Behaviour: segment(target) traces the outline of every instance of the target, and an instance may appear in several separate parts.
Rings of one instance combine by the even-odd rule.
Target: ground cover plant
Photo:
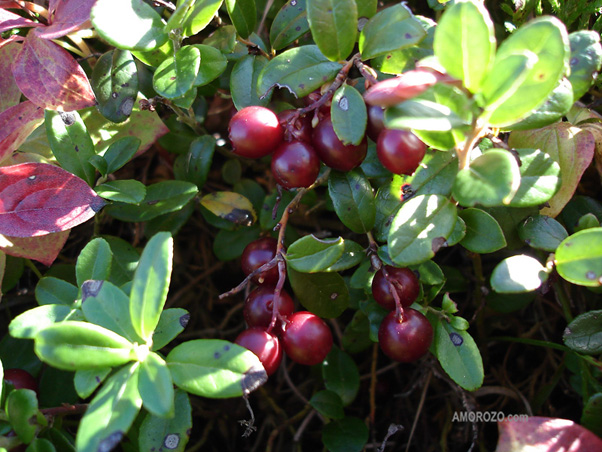
[[[0,293],[3,334],[0,343],[0,449],[36,451],[125,451],[442,450],[548,451],[563,447],[592,452],[602,449],[602,203],[602,126],[597,75],[602,63],[600,5],[582,0],[519,2],[460,0],[399,3],[370,0],[54,0],[44,1],[0,0]]]

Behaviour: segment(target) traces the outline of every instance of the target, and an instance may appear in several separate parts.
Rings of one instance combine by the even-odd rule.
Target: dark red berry
[[[308,187],[315,182],[320,170],[320,160],[315,150],[310,144],[300,141],[283,142],[275,151],[272,157],[271,170],[276,181],[282,186],[287,189],[304,187]]]
[[[245,301],[243,311],[244,318],[249,327],[257,327],[266,328],[270,325],[272,318],[273,302],[275,286],[263,285],[253,290],[248,296]],[[278,311],[282,317],[289,317],[294,311],[294,302],[288,293],[282,290],[280,294],[278,305]],[[277,323],[275,332],[280,329]]]
[[[349,171],[359,166],[363,161],[367,153],[367,141],[365,136],[359,145],[348,144],[346,145],[339,139],[334,130],[331,118],[327,117],[322,119],[314,129],[312,136],[312,143],[321,160],[328,166],[339,171]]]
[[[281,126],[275,113],[265,107],[255,106],[250,106],[244,108],[236,113],[231,119],[229,123],[229,137],[232,144],[234,153],[247,158],[260,158],[270,154],[281,142],[283,138],[283,131]]]
[[[34,377],[28,372],[22,369],[16,368],[9,369],[4,369],[4,380],[13,385],[15,389],[29,389],[38,392],[38,385]]]
[[[302,141],[311,144],[312,127],[311,124],[311,117],[307,115],[297,116],[297,110],[292,109],[282,111],[277,115],[284,132],[284,141]]]
[[[282,359],[282,350],[280,342],[278,338],[261,328],[250,328],[240,333],[235,340],[235,343],[253,352],[259,359],[265,369],[268,376],[272,375],[278,368]]]
[[[313,365],[321,363],[331,350],[333,343],[333,338],[330,329],[322,319],[314,314],[306,311],[301,311],[293,314],[289,317],[288,322],[282,335],[282,343],[285,352],[290,359],[300,364],[309,365]]]
[[[407,268],[400,268],[389,266],[385,266],[384,268],[389,276],[390,280],[393,284],[399,297],[402,307],[406,307],[411,305],[415,301],[419,294],[420,288],[419,280],[414,272]],[[393,310],[396,308],[394,298],[389,285],[382,268],[376,272],[371,285],[373,296],[377,303],[387,310]]]
[[[384,120],[384,110],[382,107],[375,105],[367,105],[367,117],[368,115],[367,123],[366,134],[372,141],[377,142],[379,136],[381,132],[385,129]]]
[[[410,131],[406,130],[384,129],[379,136],[376,149],[378,158],[383,165],[390,171],[395,174],[399,174],[412,175],[417,168],[425,155],[426,149],[426,145]]]
[[[405,308],[403,311],[403,317],[401,323],[396,316],[396,312],[392,311],[384,318],[379,329],[378,335],[380,348],[390,358],[395,361],[408,363],[415,361],[424,355],[428,350],[431,344],[433,337],[433,330],[431,325],[425,316],[418,311],[411,308]]]
[[[243,251],[241,258],[241,266],[244,273],[248,275],[263,265],[269,262],[275,257],[277,249],[277,240],[271,237],[265,237],[256,240],[248,244]],[[278,281],[278,270],[276,265],[272,268],[253,277],[253,281],[258,284],[270,284],[275,285]]]

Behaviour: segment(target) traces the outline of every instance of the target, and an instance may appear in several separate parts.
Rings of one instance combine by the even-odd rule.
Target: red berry
[[[402,174],[411,175],[417,168],[425,155],[426,149],[426,145],[410,131],[406,130],[384,129],[379,135],[376,148],[378,158],[383,165],[390,171],[395,174]]]
[[[384,121],[384,110],[382,107],[374,105],[367,105],[367,116],[368,116],[366,133],[372,141],[377,142],[378,138],[380,134],[385,128]]]
[[[284,141],[302,141],[311,144],[311,136],[312,132],[311,117],[307,115],[297,116],[296,115],[297,110],[293,109],[290,109],[279,112],[277,116],[284,131]]]
[[[244,108],[236,113],[231,119],[229,123],[229,137],[232,144],[234,153],[247,158],[260,158],[270,154],[281,142],[283,138],[283,131],[276,115],[270,110],[264,107],[256,106],[250,106]]]
[[[243,251],[241,258],[241,266],[244,273],[248,275],[263,265],[269,262],[275,257],[277,248],[277,240],[271,237],[265,237],[256,240],[248,244]],[[272,267],[272,268],[253,277],[253,281],[258,284],[270,284],[275,285],[278,281],[279,276],[277,266]]]
[[[282,340],[284,351],[290,359],[300,364],[309,365],[313,365],[321,363],[331,350],[333,343],[333,338],[330,329],[322,319],[314,314],[306,311],[301,311],[293,314],[289,317],[288,322],[282,335]]]
[[[405,308],[403,311],[403,316],[401,323],[396,316],[396,312],[392,311],[384,318],[380,326],[378,335],[380,347],[385,354],[394,361],[403,362],[411,362],[415,361],[424,355],[428,350],[431,344],[433,337],[433,330],[431,325],[425,316],[418,311],[411,308]]]
[[[320,160],[315,150],[310,144],[300,141],[283,142],[273,153],[271,167],[272,173],[277,182],[282,186],[287,189],[303,187],[308,187],[315,182],[320,170]]]
[[[15,389],[29,389],[38,392],[38,386],[36,381],[32,375],[28,372],[22,369],[16,368],[9,369],[4,369],[4,380],[8,382],[13,385]]]
[[[249,327],[256,327],[267,328],[270,324],[272,319],[273,301],[275,286],[264,285],[255,289],[249,294],[244,303],[243,314],[246,321]],[[294,302],[288,293],[282,290],[279,298],[278,307],[278,311],[281,316],[288,317],[294,312]],[[277,323],[276,332],[280,329]]]
[[[268,376],[272,375],[278,368],[282,359],[282,350],[280,342],[278,338],[261,328],[250,328],[240,333],[235,340],[235,343],[250,350],[258,357],[266,371]]]
[[[384,267],[389,277],[395,288],[403,308],[411,305],[415,301],[419,294],[420,288],[419,280],[414,272],[407,268],[400,268],[389,266]],[[396,308],[394,298],[389,285],[382,268],[376,272],[372,282],[372,293],[375,301],[387,310],[392,310]]]
[[[321,120],[313,130],[312,139],[313,145],[321,160],[328,166],[339,171],[349,171],[359,166],[363,161],[367,153],[367,141],[365,136],[359,145],[348,144],[346,145],[339,139],[334,130],[331,118],[328,117]]]

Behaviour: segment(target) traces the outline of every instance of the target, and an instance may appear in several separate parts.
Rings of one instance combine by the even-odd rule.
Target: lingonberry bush
[[[373,450],[591,450],[602,450],[602,202],[602,132],[597,75],[602,63],[600,6],[586,0],[518,2],[458,0],[403,3],[371,0],[0,0],[0,273],[4,335],[0,345],[0,450],[54,451],[323,450],[346,452]]]

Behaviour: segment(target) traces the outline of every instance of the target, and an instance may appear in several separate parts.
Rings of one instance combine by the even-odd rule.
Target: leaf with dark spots
[[[90,19],[90,12],[95,0],[63,0],[56,5],[56,10],[48,26],[37,28],[34,32],[36,36],[45,39],[55,39],[66,35],[75,30],[81,25]]]
[[[43,120],[44,114],[44,110],[28,101],[25,101],[9,108],[0,114],[0,163],[14,151],[18,149],[27,138],[39,125]]]
[[[87,298],[92,297],[96,297],[99,293],[103,285],[104,281],[100,280],[85,280],[81,287],[82,297],[82,303],[86,301]]]
[[[60,117],[63,122],[67,127],[73,125],[76,121],[75,115],[71,112],[59,112]]]
[[[180,325],[184,328],[186,327],[189,322],[190,318],[190,314],[186,314],[182,316],[181,316],[179,320]]]
[[[35,237],[70,229],[90,219],[104,206],[105,202],[81,179],[54,165],[39,163],[26,163],[7,167],[0,167],[0,234],[17,237]]]

